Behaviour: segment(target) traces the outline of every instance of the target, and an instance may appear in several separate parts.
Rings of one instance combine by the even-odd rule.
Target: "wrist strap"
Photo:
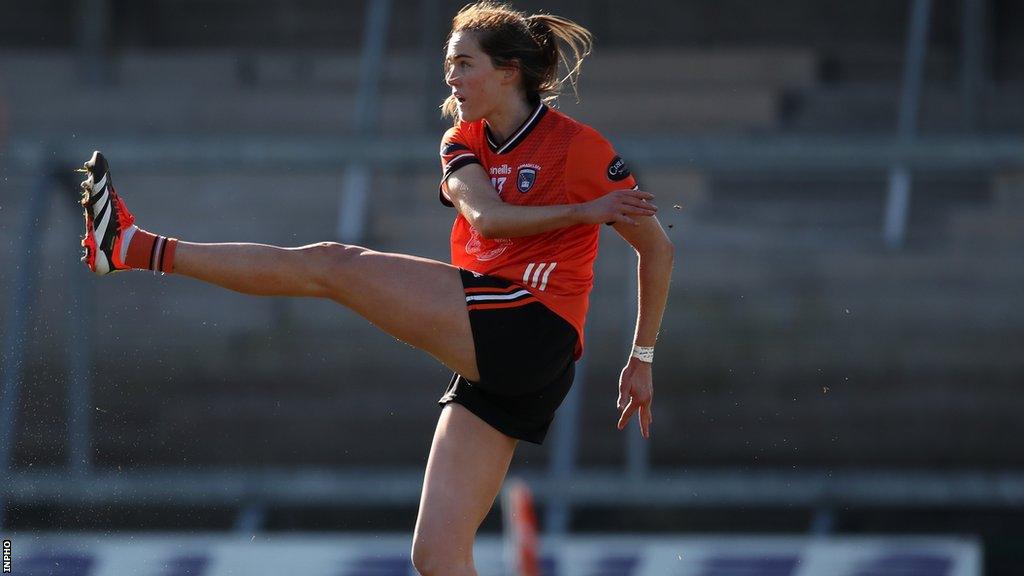
[[[631,356],[645,363],[653,363],[654,355],[654,347],[646,347],[633,345],[633,347]]]

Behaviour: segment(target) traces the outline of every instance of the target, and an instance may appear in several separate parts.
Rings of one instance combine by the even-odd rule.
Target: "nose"
[[[454,67],[450,67],[446,72],[445,77],[445,81],[447,85],[454,87],[459,80],[455,74]]]

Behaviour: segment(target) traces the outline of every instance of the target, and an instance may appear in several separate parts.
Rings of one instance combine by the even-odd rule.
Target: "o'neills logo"
[[[609,165],[607,171],[607,177],[612,181],[620,181],[630,176],[630,172],[624,161],[621,157],[615,156]]]
[[[490,174],[493,176],[500,175],[504,175],[506,176],[511,174],[512,170],[510,166],[506,164],[499,166],[490,168]]]
[[[534,165],[525,165],[519,168],[517,178],[517,188],[520,193],[526,193],[531,189],[536,181],[539,167]]]

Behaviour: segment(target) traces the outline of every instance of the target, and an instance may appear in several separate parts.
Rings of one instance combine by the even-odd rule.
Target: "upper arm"
[[[448,188],[447,182],[449,177],[465,168],[473,165],[482,166],[481,162],[473,148],[469,136],[470,129],[464,129],[463,124],[458,124],[446,131],[442,139],[439,151],[442,175],[439,186],[439,200],[443,204],[452,208],[453,204]]]
[[[447,197],[451,205],[455,207],[474,227],[478,227],[480,216],[488,206],[501,201],[487,174],[479,163],[465,165],[448,174],[441,184],[442,194]]]

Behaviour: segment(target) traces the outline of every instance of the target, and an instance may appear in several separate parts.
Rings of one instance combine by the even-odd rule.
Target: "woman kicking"
[[[548,106],[560,87],[558,64],[566,64],[573,86],[592,42],[590,33],[578,24],[553,15],[526,15],[504,5],[482,2],[465,7],[454,17],[444,62],[450,94],[441,108],[455,123],[442,138],[440,200],[457,211],[451,235],[452,265],[408,255],[377,252],[363,247],[327,242],[292,248],[247,243],[197,244],[153,234],[138,227],[114,188],[105,158],[98,152],[85,164],[86,263],[98,274],[135,268],[184,275],[246,294],[328,298],[355,311],[396,338],[424,350],[453,370],[428,460],[412,550],[412,561],[421,575],[474,575],[472,545],[478,528],[499,491],[519,439],[541,444],[556,411],[572,384],[575,362],[583,353],[583,331],[601,224],[609,223],[639,254],[639,301],[633,350],[621,374],[618,399],[620,430],[635,413],[643,436],[650,437],[653,351],[668,293],[674,249],[654,215],[653,195],[640,191],[625,164],[601,134]],[[567,61],[560,46],[573,53]]]

